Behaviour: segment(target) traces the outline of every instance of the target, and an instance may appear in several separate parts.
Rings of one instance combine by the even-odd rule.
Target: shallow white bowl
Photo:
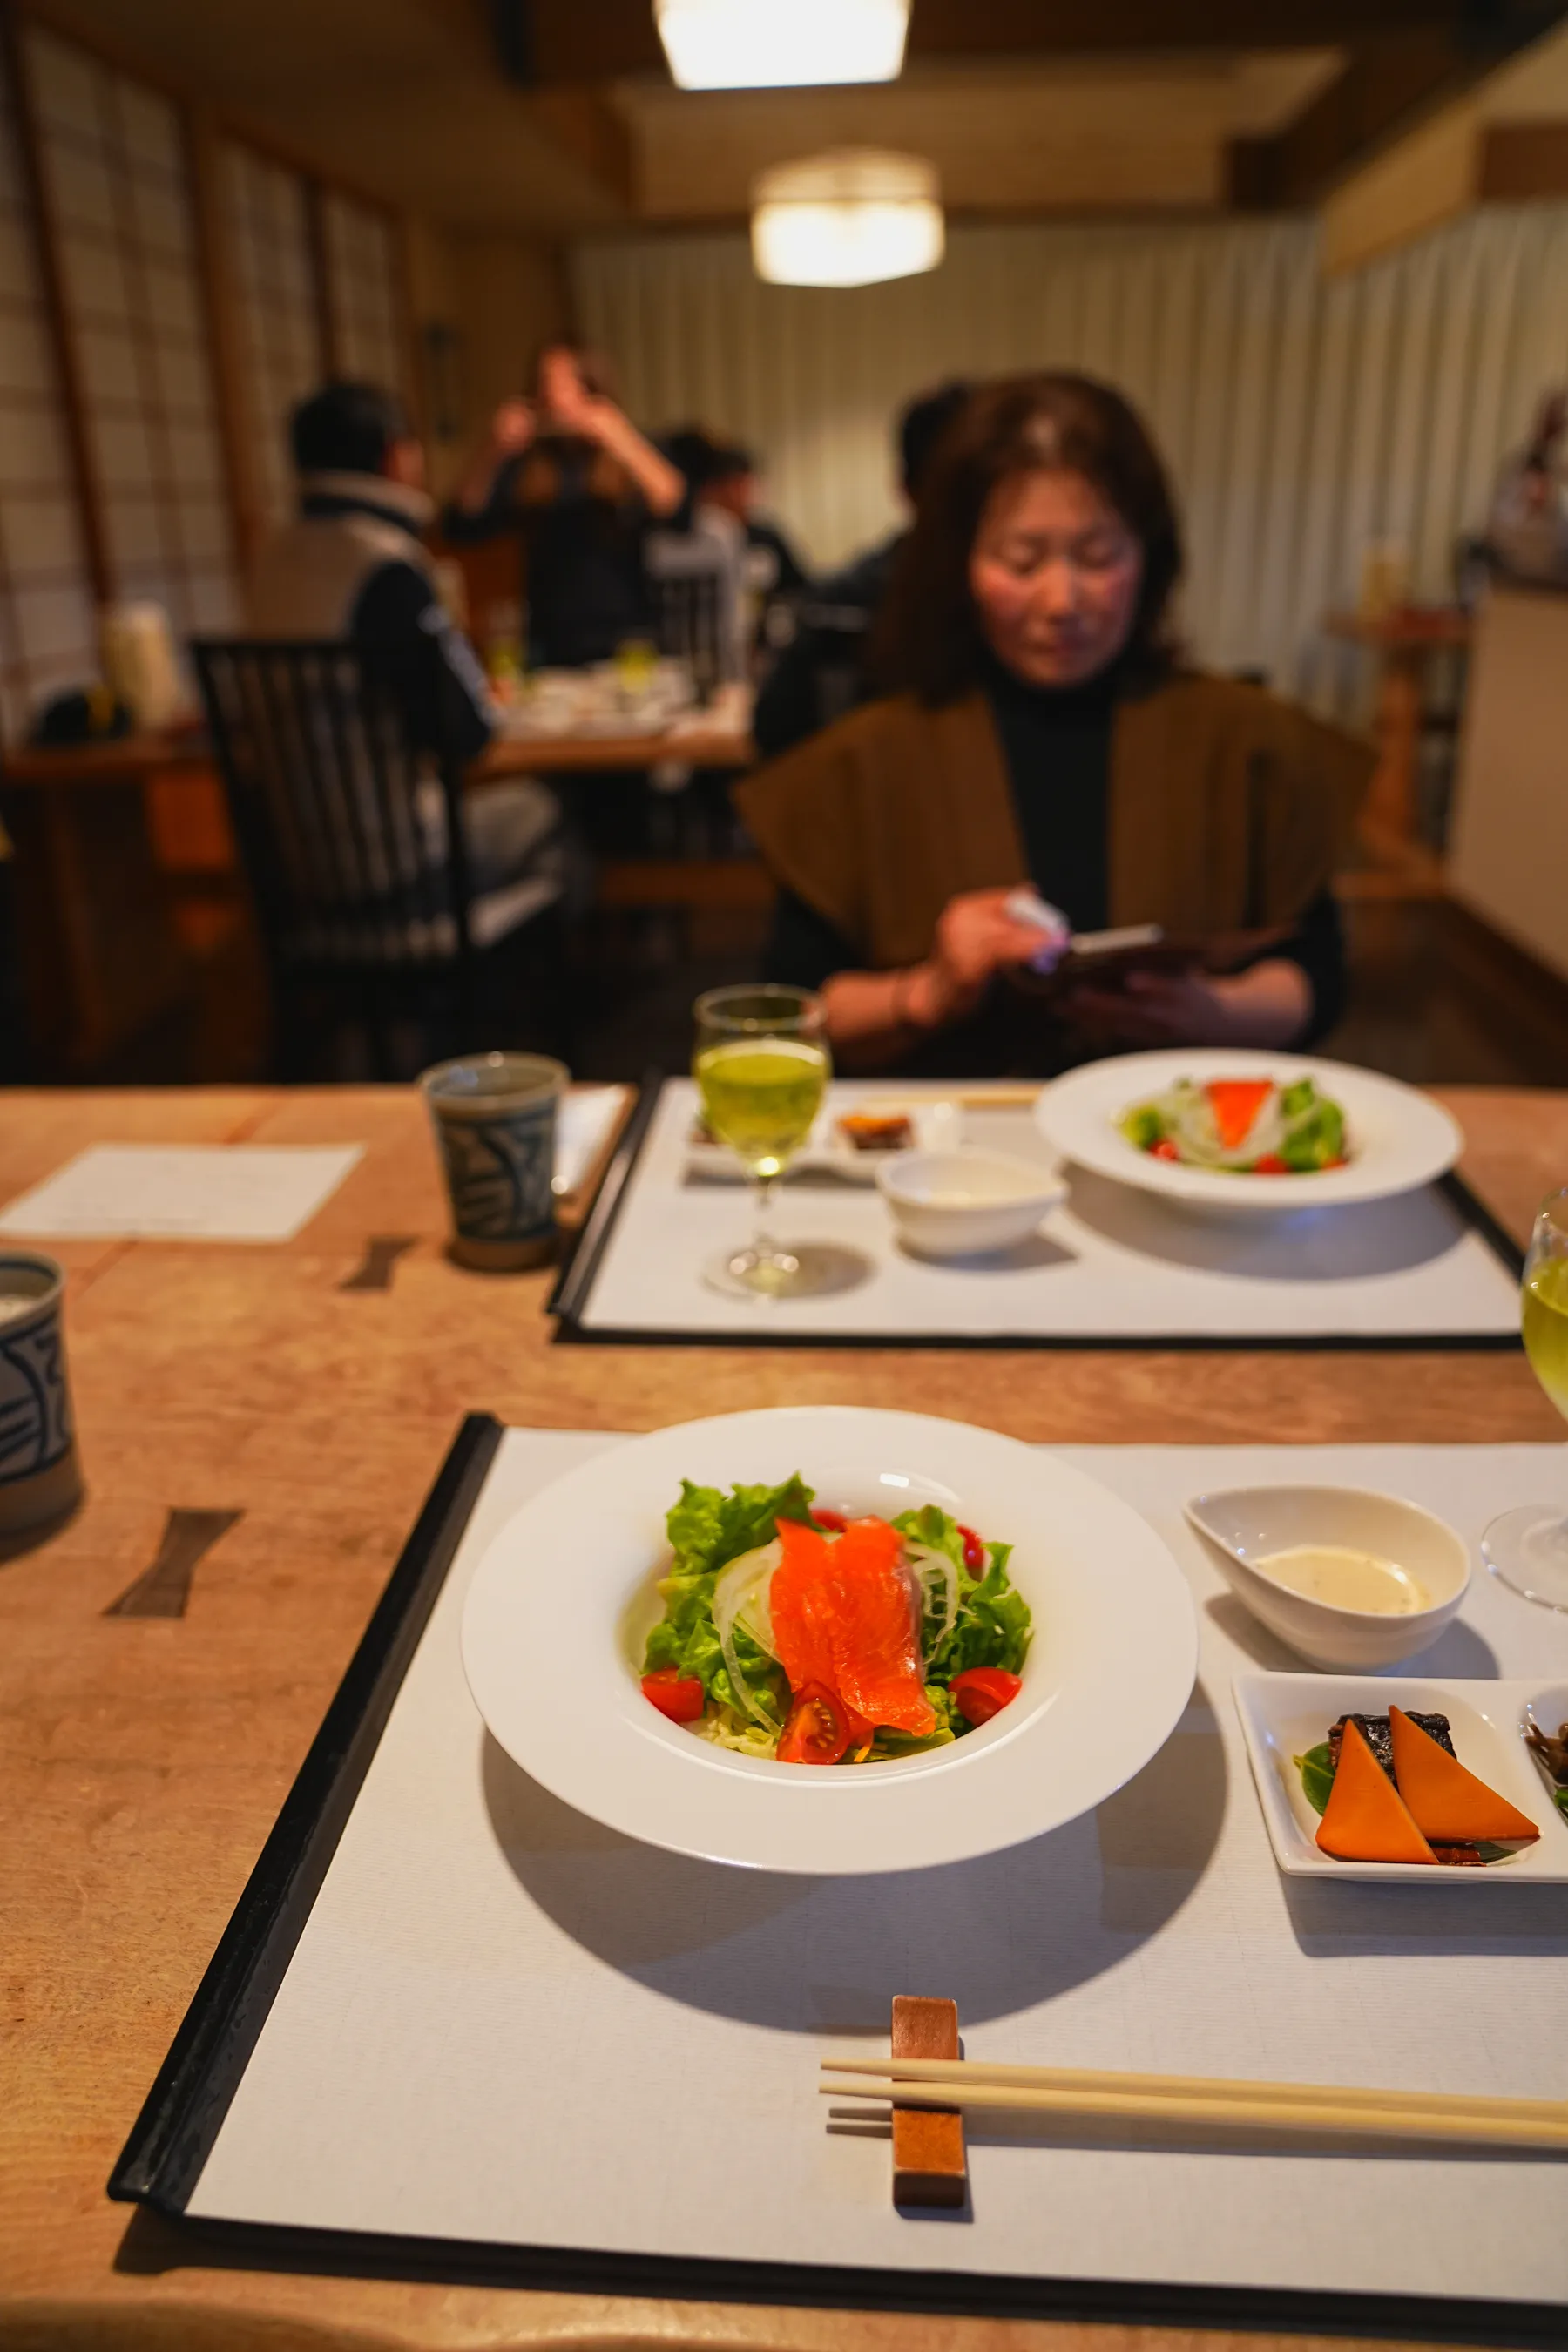
[[[1047,1213],[1067,1198],[1067,1184],[1056,1169],[1011,1156],[973,1148],[912,1152],[887,1161],[878,1171],[878,1181],[903,1239],[921,1254],[941,1256],[983,1254],[1009,1248],[1032,1235]]]
[[[1254,1615],[1297,1654],[1324,1668],[1362,1671],[1391,1665],[1425,1651],[1458,1613],[1469,1583],[1470,1559],[1468,1546],[1452,1528],[1415,1504],[1373,1490],[1323,1486],[1275,1486],[1227,1490],[1194,1496],[1184,1507],[1188,1520],[1209,1542],[1234,1591]],[[1291,1591],[1255,1566],[1258,1558],[1310,1543],[1342,1546],[1389,1559],[1418,1579],[1434,1599],[1427,1610],[1396,1616],[1335,1606]]]
[[[1178,1048],[1110,1057],[1069,1072],[1044,1087],[1037,1103],[1036,1120],[1052,1148],[1079,1165],[1121,1182],[1206,1209],[1255,1214],[1372,1201],[1424,1186],[1444,1173],[1458,1157],[1465,1141],[1458,1125],[1440,1105],[1411,1087],[1353,1066],[1266,1050]],[[1343,1168],[1302,1174],[1259,1176],[1209,1171],[1155,1159],[1129,1141],[1117,1123],[1128,1108],[1152,1098],[1180,1078],[1266,1077],[1285,1084],[1310,1075],[1345,1113],[1351,1157]]]
[[[557,1479],[513,1515],[481,1557],[464,1605],[463,1668],[485,1724],[517,1764],[570,1806],[634,1839],[710,1860],[779,1872],[867,1874],[961,1862],[1043,1834],[1102,1802],[1162,1747],[1185,1707],[1196,1666],[1196,1624],[1189,1586],[1168,1549],[1139,1514],[1096,1481],[1044,1452],[976,1426],[924,1416],[834,1406],[758,1411],[691,1423],[629,1441]],[[1016,1543],[1009,1570],[1033,1612],[1035,1633],[1019,1695],[993,1722],[942,1748],[873,1767],[824,1769],[727,1752],[664,1718],[643,1698],[637,1673],[647,1630],[661,1610],[655,1581],[668,1556],[663,1520],[685,1477],[698,1484],[779,1483],[795,1471],[837,1508],[889,1514],[935,1500],[989,1538]]]

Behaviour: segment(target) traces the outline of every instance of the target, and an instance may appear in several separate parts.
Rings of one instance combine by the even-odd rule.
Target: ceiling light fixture
[[[690,89],[779,87],[886,81],[897,78],[902,67],[910,0],[656,0],[656,20],[673,79],[679,87]]]
[[[774,283],[831,287],[858,286],[931,270],[944,252],[944,223],[936,169],[921,158],[869,149],[842,149],[773,167],[752,182],[752,248],[757,275]]]

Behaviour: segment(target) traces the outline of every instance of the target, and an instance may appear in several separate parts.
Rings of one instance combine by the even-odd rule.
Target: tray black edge
[[[142,2249],[133,2266],[151,2270],[225,2254],[237,2264],[324,2275],[379,2277],[606,2296],[1008,2319],[1037,2319],[1182,2329],[1221,2329],[1520,2347],[1561,2347],[1568,2332],[1568,2315],[1562,2305],[1370,2293],[1054,2278],[648,2255],[361,2233],[291,2230],[179,2216],[174,2245]]]
[[[1203,1334],[1148,1335],[968,1334],[733,1332],[588,1327],[581,1320],[660,1098],[664,1077],[652,1070],[641,1081],[638,1101],[604,1177],[591,1213],[546,1302],[545,1311],[556,1318],[553,1344],[586,1346],[804,1349],[847,1350],[1160,1353],[1505,1353],[1521,1349],[1520,1331],[1469,1333],[1251,1335]],[[1434,1181],[1468,1226],[1476,1231],[1516,1282],[1523,1278],[1525,1253],[1455,1170]]]
[[[307,1919],[411,1659],[503,1433],[501,1423],[486,1412],[467,1415],[441,1466],[172,2043],[107,2185],[113,2200],[152,2203],[167,2215],[182,2212],[223,2120]]]

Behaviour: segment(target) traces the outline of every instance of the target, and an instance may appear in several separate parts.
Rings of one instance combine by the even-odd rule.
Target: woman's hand
[[[1182,1045],[1280,1046],[1293,1043],[1309,1023],[1314,1007],[1310,985],[1299,964],[1276,958],[1235,977],[1206,978],[1195,972],[1173,975],[1133,971],[1116,990],[1082,983],[1065,992],[1061,1003],[1062,1016],[1095,1051]]]
[[[939,919],[930,957],[903,976],[901,1004],[905,1019],[919,1027],[937,1028],[974,1011],[991,978],[1002,969],[1029,962],[1049,941],[1037,925],[1019,920],[1008,908],[1014,891],[1012,886],[963,893],[949,900]]]

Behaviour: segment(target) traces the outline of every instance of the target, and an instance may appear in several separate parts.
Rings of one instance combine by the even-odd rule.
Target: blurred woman
[[[531,658],[549,666],[578,667],[610,657],[624,640],[652,634],[653,617],[643,561],[643,538],[652,523],[674,515],[687,494],[681,475],[636,428],[609,395],[605,365],[574,344],[546,346],[536,362],[531,397],[508,400],[496,410],[485,442],[441,522],[449,543],[471,545],[510,531],[522,539]]]
[[[1330,882],[1373,759],[1361,744],[1257,688],[1185,667],[1168,635],[1167,607],[1183,566],[1179,526],[1164,471],[1141,421],[1119,394],[1082,377],[1058,373],[1015,379],[980,390],[943,433],[884,615],[880,658],[892,696],[855,713],[738,786],[737,801],[780,889],[770,975],[824,989],[834,1046],[850,1065],[1047,1073],[1097,1052],[1169,1044],[1284,1045],[1312,1039],[1332,1024],[1342,999],[1342,946]],[[1029,883],[1079,931],[1152,921],[1194,948],[1187,968],[1041,987],[1026,969],[1040,957],[1042,930],[1016,912],[1016,892]],[[1229,938],[1229,971],[1205,971],[1199,948]]]

